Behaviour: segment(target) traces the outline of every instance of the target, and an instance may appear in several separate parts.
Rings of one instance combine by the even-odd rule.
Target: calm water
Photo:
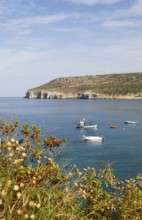
[[[98,169],[103,167],[103,163],[112,162],[115,173],[119,178],[128,178],[136,176],[138,173],[142,173],[142,100],[43,100],[37,99],[33,100],[21,98],[0,98],[0,119],[9,120],[14,119],[19,120],[21,124],[30,123],[30,124],[34,123],[41,127],[44,133],[48,136],[52,134],[58,137],[68,139],[63,151],[59,154],[62,161],[67,161],[71,164],[76,164],[80,168],[84,168],[90,166]],[[84,117],[88,121],[95,120],[98,125],[98,130],[92,130],[76,129],[74,124]],[[95,134],[104,136],[104,140],[101,144],[94,143],[82,142],[82,134],[92,135]],[[138,125],[126,125],[124,120],[134,120],[138,121]],[[113,124],[118,125],[118,129],[110,129],[109,126]]]

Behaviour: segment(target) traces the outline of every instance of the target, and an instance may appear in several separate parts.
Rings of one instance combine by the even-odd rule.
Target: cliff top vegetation
[[[131,93],[135,94],[142,93],[142,74],[141,72],[139,73],[132,73],[116,74],[96,75],[79,76],[75,77],[68,77],[58,78],[38,87],[29,90],[35,91],[39,90],[56,91],[66,93],[72,92],[73,93],[80,93],[88,91],[99,93],[108,94],[118,94],[125,95]]]

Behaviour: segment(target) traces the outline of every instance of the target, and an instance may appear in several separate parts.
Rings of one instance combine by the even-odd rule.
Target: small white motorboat
[[[82,121],[81,119],[79,123],[76,123],[76,128],[97,128],[98,126],[94,121],[90,122],[86,122],[84,118]]]
[[[139,122],[135,121],[125,121],[125,124],[137,124]]]
[[[82,137],[83,141],[91,141],[95,142],[99,141],[103,141],[104,137],[102,136],[87,136],[83,135]]]

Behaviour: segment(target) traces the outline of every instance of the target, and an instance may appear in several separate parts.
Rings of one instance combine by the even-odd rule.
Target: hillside
[[[26,98],[82,98],[87,99],[98,98],[102,99],[107,98],[111,99],[112,98],[119,98],[117,99],[126,98],[142,98],[142,73],[127,73],[123,74],[116,74],[89,76],[69,77],[59,78],[51,81],[45,84],[35,88],[31,89],[28,90],[26,94]]]

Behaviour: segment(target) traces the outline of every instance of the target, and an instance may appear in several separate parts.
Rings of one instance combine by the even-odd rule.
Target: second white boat
[[[103,141],[104,137],[102,136],[87,136],[83,135],[82,137],[83,141],[94,141],[92,142],[97,141],[95,142],[99,141]]]

